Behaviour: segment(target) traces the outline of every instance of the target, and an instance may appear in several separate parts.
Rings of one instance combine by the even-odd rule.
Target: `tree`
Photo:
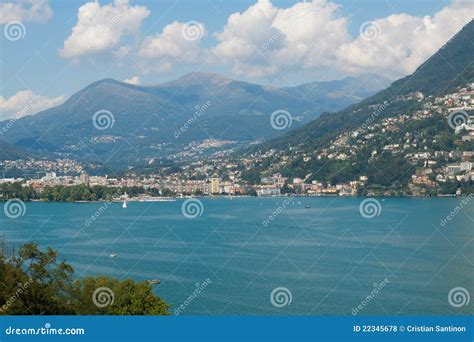
[[[64,261],[57,262],[58,253],[49,248],[43,253],[35,243],[28,243],[21,247],[18,254],[6,260],[4,255],[0,255],[0,281],[4,286],[0,286],[0,314],[7,315],[99,315],[103,314],[112,315],[169,315],[169,305],[153,293],[151,285],[146,282],[136,282],[131,279],[119,280],[103,276],[99,277],[89,277],[73,280],[74,269]]]

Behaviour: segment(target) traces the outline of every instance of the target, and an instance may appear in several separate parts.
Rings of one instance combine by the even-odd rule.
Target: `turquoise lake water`
[[[130,277],[137,280],[161,279],[154,291],[184,315],[350,315],[356,313],[363,315],[383,314],[398,315],[421,314],[473,314],[473,298],[460,308],[449,304],[448,295],[451,289],[461,287],[474,297],[474,199],[458,210],[461,198],[427,199],[405,198],[376,198],[380,206],[378,217],[364,218],[358,209],[364,198],[262,198],[200,199],[203,210],[200,217],[188,218],[182,214],[183,199],[175,202],[131,203],[125,210],[119,202],[104,207],[105,203],[27,203],[24,216],[14,219],[6,217],[0,210],[0,233],[7,239],[9,247],[29,241],[37,242],[42,247],[50,246],[60,252],[60,257],[74,266],[77,276],[105,274],[119,278]],[[439,222],[452,212],[454,217],[443,226]],[[272,298],[271,293],[282,289],[283,296]],[[86,220],[94,215],[99,218],[87,225]],[[199,284],[201,289],[197,296],[193,296]]]

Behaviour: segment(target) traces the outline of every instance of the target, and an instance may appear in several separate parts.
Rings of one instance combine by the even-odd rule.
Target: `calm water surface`
[[[150,203],[130,203],[128,209],[122,209],[121,203],[113,203],[104,209],[104,203],[26,203],[26,215],[17,219],[9,219],[0,211],[0,229],[10,246],[33,240],[43,247],[50,246],[59,251],[61,257],[74,266],[77,276],[105,274],[119,278],[131,277],[137,280],[159,279],[163,282],[155,287],[155,292],[176,308],[187,303],[181,314],[196,315],[315,315],[328,314],[351,315],[355,307],[364,302],[359,314],[473,314],[473,300],[466,306],[455,308],[448,304],[448,292],[455,287],[465,287],[474,297],[474,245],[474,200],[464,206],[444,228],[439,222],[460,204],[460,199],[378,198],[382,209],[379,216],[369,219],[362,217],[358,208],[363,198],[297,198],[289,202],[283,198],[242,198],[238,199],[202,199],[203,215],[192,220],[183,216],[181,209],[183,201]],[[276,287],[285,287],[291,294],[291,303],[283,307],[274,307],[269,296]],[[199,285],[209,278],[212,282],[194,299],[188,299]],[[86,219],[101,211],[96,221],[86,226]],[[382,283],[383,287],[371,299],[366,298]]]

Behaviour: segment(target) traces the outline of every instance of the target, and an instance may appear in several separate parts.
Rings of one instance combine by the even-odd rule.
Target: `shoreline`
[[[472,196],[474,193],[466,193],[468,194],[458,195],[452,194],[432,196],[398,195],[381,195],[367,196],[363,195],[357,196],[322,195],[315,196],[301,195],[260,196],[204,196],[200,197],[194,196],[187,196],[172,198],[163,198],[149,199],[145,200],[136,198],[129,198],[125,201],[129,203],[149,203],[172,202],[176,202],[180,200],[193,199],[226,200],[242,199],[246,198],[265,199],[275,198],[273,199],[294,197],[295,198],[305,199],[312,198],[391,198],[400,198],[423,199],[421,200],[430,199],[455,199],[453,198],[461,199]],[[74,203],[78,204],[85,203],[123,203],[125,199],[101,200],[89,200],[67,201],[51,201],[40,199],[35,199],[31,200],[26,200],[23,202],[50,203]],[[6,202],[12,199],[1,199],[0,202]]]

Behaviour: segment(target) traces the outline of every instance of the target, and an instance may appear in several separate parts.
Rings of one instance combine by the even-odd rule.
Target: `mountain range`
[[[179,151],[190,142],[214,139],[238,142],[264,140],[284,133],[271,127],[270,116],[275,110],[285,110],[292,114],[293,121],[291,128],[298,127],[318,117],[322,112],[339,110],[364,98],[387,86],[391,82],[387,78],[374,74],[333,81],[320,81],[293,87],[271,87],[230,79],[218,74],[195,72],[183,76],[176,80],[154,86],[138,86],[110,79],[104,79],[91,84],[73,95],[61,105],[21,119],[9,126],[2,138],[7,143],[30,152],[82,160],[99,160],[133,164],[147,157],[164,157]],[[0,122],[0,128],[8,126],[8,121]]]
[[[462,134],[455,128],[462,123],[467,126],[469,116],[474,116],[473,104],[474,76],[474,21],[471,21],[440,49],[410,75],[394,82],[389,87],[366,99],[343,110],[333,113],[324,113],[318,118],[277,138],[271,139],[245,152],[247,157],[259,161],[251,168],[247,168],[245,179],[256,184],[260,178],[277,173],[289,178],[304,178],[307,182],[316,181],[332,184],[348,183],[361,178],[366,180],[364,190],[370,189],[373,194],[389,194],[407,195],[436,194],[435,189],[451,194],[461,187],[466,191],[474,189],[474,179],[469,175],[474,147],[474,135],[467,130]],[[457,167],[463,162],[467,163],[466,174],[455,170],[456,179],[448,170],[448,166]],[[452,118],[457,116],[461,122],[454,122]]]
[[[309,151],[313,149],[344,131],[349,131],[361,125],[373,116],[374,111],[373,106],[379,106],[389,102],[398,96],[420,91],[425,96],[439,96],[450,92],[459,87],[474,81],[474,63],[473,59],[474,53],[474,20],[472,20],[440,49],[426,61],[416,69],[414,73],[395,81],[387,88],[343,110],[333,113],[324,113],[317,119],[280,137],[268,142],[267,147],[284,149],[291,145],[296,145],[304,142]],[[394,104],[379,111],[375,119],[379,120],[385,117],[396,116],[405,112],[413,103],[407,102],[400,106]]]

